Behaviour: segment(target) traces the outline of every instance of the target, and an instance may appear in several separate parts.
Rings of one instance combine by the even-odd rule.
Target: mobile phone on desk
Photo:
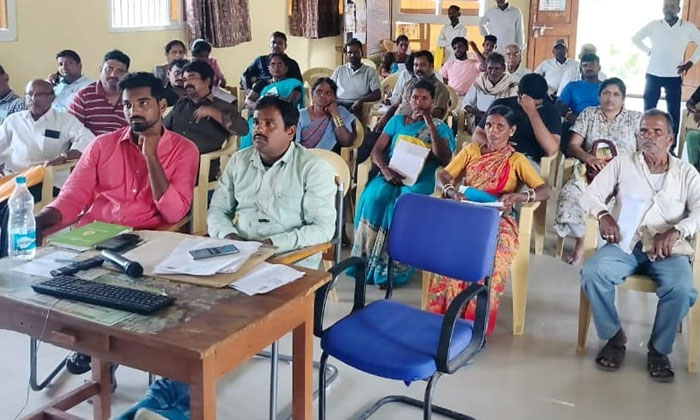
[[[235,254],[239,252],[238,248],[234,244],[225,245],[223,246],[189,250],[189,253],[195,261],[196,260],[214,257],[226,255]]]

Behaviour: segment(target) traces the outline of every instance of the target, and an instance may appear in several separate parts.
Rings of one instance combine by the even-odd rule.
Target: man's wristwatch
[[[601,219],[605,216],[611,214],[606,210],[604,210],[597,214],[596,217],[596,218],[599,223]]]
[[[67,160],[68,153],[67,152],[63,152],[59,154],[59,157],[62,158],[63,163],[64,162],[68,161]]]

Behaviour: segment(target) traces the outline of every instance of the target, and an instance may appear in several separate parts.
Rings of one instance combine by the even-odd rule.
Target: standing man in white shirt
[[[452,48],[452,40],[456,37],[460,37],[467,38],[467,30],[464,25],[460,23],[459,19],[461,15],[461,8],[455,5],[451,5],[448,9],[448,17],[451,24],[443,26],[438,38],[437,46],[444,48],[444,57],[443,62],[447,62],[453,55],[454,51]]]
[[[56,55],[57,65],[57,72],[50,75],[48,79],[54,86],[55,97],[52,106],[55,111],[66,112],[75,94],[92,81],[82,74],[82,65],[80,56],[74,50],[62,50]]]
[[[634,35],[632,39],[636,46],[650,56],[646,77],[646,82],[644,96],[644,110],[656,108],[660,96],[661,88],[664,88],[668,110],[674,120],[674,133],[678,133],[680,114],[681,90],[682,78],[687,72],[700,58],[700,32],[693,23],[681,20],[678,15],[680,11],[679,0],[664,0],[663,11],[664,19],[651,22]],[[693,55],[688,61],[684,61],[685,50],[691,41],[698,46]],[[651,45],[644,42],[648,38]]]
[[[511,44],[517,45],[522,49],[524,45],[523,18],[521,10],[518,8],[509,4],[508,0],[496,0],[496,6],[487,10],[484,15],[480,20],[480,29],[482,36],[491,34],[496,36],[499,42],[497,53],[505,54],[507,46]]]
[[[558,91],[563,75],[571,68],[579,69],[579,61],[567,58],[568,50],[568,45],[565,39],[561,38],[555,41],[552,51],[554,57],[544,61],[535,69],[535,72],[545,77],[548,85],[548,90],[550,95],[556,95]]]

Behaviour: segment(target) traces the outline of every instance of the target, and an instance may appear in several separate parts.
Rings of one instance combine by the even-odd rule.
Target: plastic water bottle
[[[33,209],[34,209],[34,200],[26,185],[26,179],[23,175],[16,177],[16,184],[15,189],[8,201],[9,210],[8,237],[8,254],[10,257],[29,260],[34,258],[36,251],[36,226]]]

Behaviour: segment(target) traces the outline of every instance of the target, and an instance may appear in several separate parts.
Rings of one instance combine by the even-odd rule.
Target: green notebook
[[[48,239],[48,242],[52,245],[79,251],[84,251],[92,248],[97,244],[125,232],[130,232],[133,228],[125,226],[95,221],[87,225],[72,230],[67,232],[58,234]]]

